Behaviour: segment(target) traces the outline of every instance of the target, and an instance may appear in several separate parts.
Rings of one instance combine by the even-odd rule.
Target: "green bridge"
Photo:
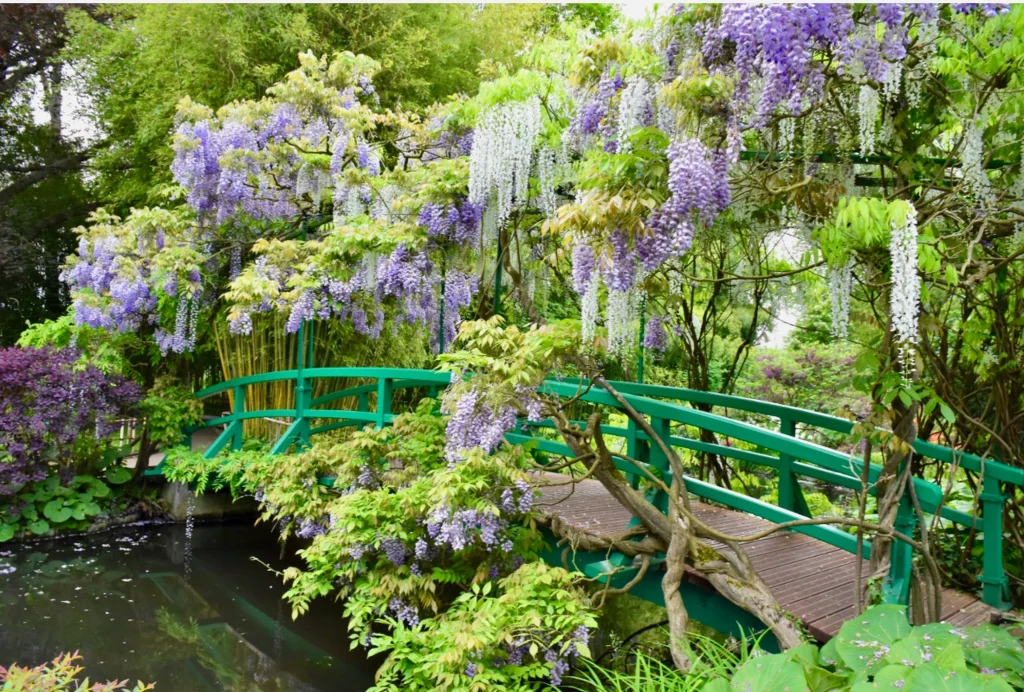
[[[687,476],[686,485],[704,522],[749,534],[766,526],[811,517],[799,479],[810,479],[860,491],[864,469],[860,459],[797,437],[797,428],[849,434],[854,426],[849,420],[793,407],[709,392],[624,382],[612,382],[628,403],[649,420],[653,430],[675,448],[716,455],[768,469],[778,477],[778,504],[772,504]],[[197,392],[199,399],[230,392],[234,406],[230,414],[206,421],[202,427],[225,427],[204,453],[211,459],[227,448],[241,448],[244,420],[288,417],[293,421],[272,447],[272,455],[307,446],[313,435],[349,426],[386,426],[394,419],[393,396],[402,391],[406,402],[438,393],[451,381],[447,372],[385,368],[304,368],[300,368],[239,378]],[[787,610],[802,621],[814,638],[825,641],[836,633],[841,622],[853,616],[856,561],[870,556],[871,543],[865,538],[859,554],[855,535],[828,525],[804,525],[748,544],[753,565]],[[984,548],[979,595],[945,589],[942,617],[956,624],[974,624],[992,619],[1009,608],[1009,584],[1004,564],[1003,522],[1004,506],[1024,484],[1024,471],[920,439],[912,445],[917,456],[974,473],[981,483],[974,514],[945,505],[943,489],[935,483],[915,478],[914,487],[922,511],[979,532]],[[596,481],[583,481],[571,498],[561,498],[551,512],[567,523],[601,531],[622,530],[637,523]],[[714,592],[699,574],[691,574],[682,587],[691,618],[733,635],[764,629],[763,624]],[[624,438],[627,454],[670,483],[671,475],[665,454],[631,423],[626,427],[602,426],[605,436]],[[614,572],[614,585],[629,582],[635,574],[631,559],[621,554],[575,552],[571,566],[593,578]],[[896,540],[891,549],[892,570],[882,589],[886,602],[908,603],[914,558],[910,545]],[[246,406],[247,387],[282,381],[295,382],[295,408],[250,410]],[[612,412],[623,407],[604,389],[581,387],[581,382],[548,380],[542,393],[580,399]],[[532,442],[541,452],[572,456],[563,443],[530,434],[552,424],[548,421],[505,436],[510,443]],[[633,594],[663,605],[659,571],[653,568],[631,588]],[[898,510],[896,531],[913,536],[918,516],[906,497]],[[732,411],[770,418],[778,426],[771,430],[729,417]],[[314,381],[325,391],[337,379],[367,383],[312,397]],[[656,487],[646,496],[654,505],[667,512],[667,497]],[[615,461],[636,488],[641,480],[634,466]],[[544,557],[555,564],[566,564],[564,551],[553,550]],[[701,430],[713,432],[725,445],[699,440]],[[866,471],[870,482],[876,481],[882,468],[873,464]],[[756,446],[756,451],[729,444],[730,439]],[[146,470],[149,476],[163,473],[159,466]]]

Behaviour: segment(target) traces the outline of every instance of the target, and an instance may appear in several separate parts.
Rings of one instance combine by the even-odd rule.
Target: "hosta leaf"
[[[736,672],[731,684],[732,690],[740,692],[805,692],[809,690],[801,665],[788,659],[784,653],[753,658],[746,663]]]
[[[128,469],[124,467],[119,467],[115,469],[108,469],[104,476],[109,483],[116,485],[123,484],[132,478],[132,472]]]
[[[63,502],[58,500],[52,500],[45,505],[43,514],[54,523],[61,523],[72,517],[72,510],[64,506]]]
[[[945,670],[939,664],[929,663],[913,670],[907,677],[903,692],[1012,692],[1010,685],[998,677],[966,671]]]
[[[911,625],[907,619],[905,606],[891,605],[881,605],[872,607],[859,616],[843,624],[837,637],[836,650],[847,666],[856,671],[880,667],[884,658],[896,641],[911,633]]]

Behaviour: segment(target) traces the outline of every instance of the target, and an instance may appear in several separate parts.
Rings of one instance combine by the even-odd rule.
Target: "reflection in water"
[[[275,539],[263,528],[236,524],[191,527],[191,540],[187,540],[184,526],[137,528],[86,538],[5,548],[0,555],[0,664],[37,665],[64,651],[80,650],[90,679],[130,678],[156,682],[159,691],[226,690],[244,692],[365,690],[372,684],[374,664],[350,649],[340,606],[327,600],[316,603],[309,613],[292,622],[289,607],[281,599],[282,581],[255,558],[277,570],[284,568]]]

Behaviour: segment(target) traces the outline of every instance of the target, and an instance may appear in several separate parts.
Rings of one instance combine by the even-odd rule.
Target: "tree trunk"
[[[666,571],[662,581],[662,590],[669,623],[671,655],[676,668],[682,672],[688,672],[692,662],[686,638],[688,621],[688,614],[680,590],[685,574],[685,560],[689,550],[691,528],[686,518],[681,516],[673,503],[669,511],[669,517],[672,524],[672,536],[666,552]]]

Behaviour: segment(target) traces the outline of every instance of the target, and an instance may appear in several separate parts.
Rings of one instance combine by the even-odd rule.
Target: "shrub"
[[[153,684],[145,684],[140,681],[133,687],[129,687],[129,681],[111,681],[104,683],[97,682],[90,685],[88,678],[81,681],[76,679],[84,669],[74,663],[81,658],[77,653],[71,654],[63,654],[58,656],[51,662],[30,668],[13,664],[8,668],[0,667],[0,692],[143,692],[154,689]]]
[[[586,655],[589,630],[597,624],[575,576],[537,561],[537,552],[542,546],[531,509],[534,492],[529,483],[530,456],[523,447],[504,445],[490,455],[479,448],[467,450],[457,463],[446,457],[446,417],[437,415],[437,402],[426,398],[415,411],[396,417],[390,428],[358,430],[342,442],[321,441],[304,453],[273,458],[244,451],[211,461],[178,449],[168,454],[166,477],[208,488],[231,487],[235,492],[253,492],[262,503],[264,519],[277,521],[284,532],[313,540],[300,554],[306,568],[289,568],[283,575],[291,585],[286,595],[296,615],[306,612],[314,598],[332,596],[343,599],[352,643],[390,654],[380,669],[376,690],[535,690],[542,679],[557,684],[573,660]]]
[[[68,480],[77,471],[89,471],[101,457],[108,444],[107,438],[115,429],[115,419],[129,410],[139,400],[140,388],[134,383],[119,376],[106,374],[93,366],[76,363],[79,355],[73,350],[7,348],[0,351],[0,498],[14,494],[27,483],[44,479],[54,464]]]

